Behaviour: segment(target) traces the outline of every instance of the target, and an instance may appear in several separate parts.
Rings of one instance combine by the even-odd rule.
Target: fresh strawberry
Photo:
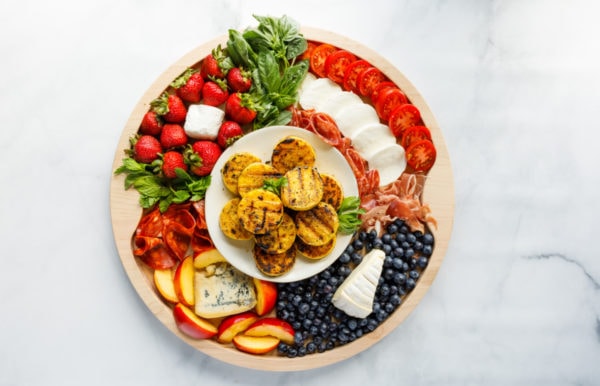
[[[208,81],[204,83],[202,92],[204,97],[204,104],[212,106],[218,106],[225,102],[229,95],[226,84],[223,82],[212,81]]]
[[[160,142],[154,137],[150,135],[141,135],[135,142],[133,148],[133,155],[135,160],[142,163],[151,163],[158,158],[160,153],[162,152],[162,148]]]
[[[163,123],[161,119],[154,110],[149,110],[144,116],[141,123],[140,127],[140,131],[142,134],[155,135],[153,136],[159,135],[162,129]]]
[[[181,98],[175,94],[170,94],[165,92],[158,98],[151,102],[152,109],[167,122],[174,123],[181,123],[185,120],[187,113],[187,109]]]
[[[225,112],[227,117],[232,120],[241,124],[246,124],[252,122],[258,113],[251,107],[252,102],[247,94],[233,93],[228,97],[225,108]]]
[[[227,77],[227,81],[232,90],[236,92],[245,92],[249,90],[252,84],[252,80],[250,74],[246,71],[245,71],[238,67],[234,67],[228,72]]]
[[[217,137],[217,142],[222,149],[226,148],[232,144],[238,139],[244,135],[243,131],[241,127],[237,122],[231,121],[226,121],[221,124]]]
[[[171,149],[176,147],[185,146],[188,141],[188,137],[185,132],[184,128],[178,124],[164,124],[160,137],[160,143],[164,149]]]
[[[201,99],[202,88],[204,84],[204,81],[201,74],[196,69],[188,68],[182,75],[175,79],[170,85],[176,89],[176,93],[184,102],[193,103],[198,103]]]
[[[188,166],[185,164],[183,154],[177,151],[167,151],[163,156],[162,170],[165,177],[170,178],[176,178],[177,176],[175,170],[176,168],[180,168],[186,171],[188,170]]]
[[[205,80],[210,77],[220,79],[224,78],[225,76],[219,65],[219,60],[223,59],[224,55],[223,51],[219,45],[217,48],[204,58],[201,64],[201,69],[200,71],[202,76]]]
[[[185,155],[190,166],[190,171],[197,176],[206,176],[210,174],[215,164],[222,153],[221,147],[215,142],[207,140],[196,141],[191,147],[186,148]]]

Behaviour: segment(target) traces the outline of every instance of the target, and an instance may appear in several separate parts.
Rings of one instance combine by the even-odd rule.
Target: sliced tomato
[[[356,56],[353,54],[345,50],[337,50],[328,56],[325,62],[325,72],[327,77],[338,84],[342,84],[343,82],[345,71],[348,66],[356,60]]]
[[[337,50],[337,48],[327,43],[323,43],[314,48],[310,57],[310,68],[312,72],[320,77],[325,77],[325,62],[328,56]]]
[[[374,67],[370,67],[359,73],[357,80],[357,84],[359,92],[362,96],[370,97],[375,87],[380,83],[386,80],[385,75],[378,69]]]
[[[374,89],[371,95],[371,101],[373,105],[375,105],[379,96],[379,95],[384,89],[392,87],[398,88],[394,82],[390,81],[383,81],[378,84]]]
[[[421,140],[432,140],[430,130],[425,126],[420,125],[418,126],[414,126],[406,129],[402,137],[401,142],[402,148],[406,149],[412,144]]]
[[[310,60],[312,53],[317,46],[317,43],[310,41],[308,41],[307,44],[307,48],[300,56],[300,60]]]
[[[422,123],[420,113],[416,106],[410,103],[406,103],[398,106],[392,111],[389,117],[388,121],[388,125],[396,137],[397,138],[401,139],[403,134],[405,130],[413,126],[421,125]]]
[[[416,172],[425,172],[429,171],[435,162],[436,158],[436,150],[432,142],[428,140],[422,140],[412,144],[406,151],[407,164]]]
[[[357,86],[357,79],[359,74],[364,70],[371,67],[370,63],[365,60],[360,59],[348,65],[345,72],[342,87],[347,91],[352,91],[356,93],[360,93]]]
[[[388,121],[390,115],[395,108],[401,105],[406,103],[408,101],[406,95],[398,88],[394,87],[390,87],[382,90],[378,96],[375,106],[377,113],[383,121]]]

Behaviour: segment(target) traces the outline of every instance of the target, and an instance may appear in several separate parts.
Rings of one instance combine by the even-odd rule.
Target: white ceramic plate
[[[216,247],[231,264],[241,271],[251,276],[276,282],[291,282],[304,279],[320,272],[333,263],[341,254],[351,240],[352,236],[339,233],[335,247],[330,254],[319,260],[309,260],[298,254],[294,267],[284,275],[277,277],[270,277],[261,273],[256,267],[252,253],[253,241],[245,241],[233,240],[224,235],[219,226],[219,216],[222,208],[229,200],[235,197],[223,184],[220,172],[225,162],[235,153],[246,151],[255,154],[264,162],[270,161],[272,151],[275,144],[285,137],[291,135],[296,135],[306,140],[314,147],[316,154],[316,167],[320,172],[329,174],[337,178],[343,188],[344,196],[358,196],[358,189],[355,177],[350,167],[340,152],[324,142],[316,135],[304,129],[288,126],[274,126],[264,128],[248,134],[236,141],[233,145],[226,149],[216,164],[211,175],[211,184],[206,193],[206,217],[209,233]]]

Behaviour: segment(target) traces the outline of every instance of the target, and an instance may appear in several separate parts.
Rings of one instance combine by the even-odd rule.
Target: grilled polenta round
[[[284,212],[282,221],[277,228],[264,234],[255,236],[255,244],[268,253],[283,253],[292,247],[296,238],[296,226],[291,216]]]
[[[320,174],[323,182],[323,194],[322,201],[323,201],[331,205],[335,210],[339,209],[342,203],[344,197],[343,193],[343,189],[340,183],[333,176],[326,174]]]
[[[336,235],[339,225],[339,219],[336,211],[331,205],[324,202],[319,202],[315,207],[309,210],[297,212],[295,219],[297,230],[297,236],[306,244],[313,246],[322,246],[329,242]]]
[[[305,140],[296,136],[287,136],[276,144],[272,152],[271,163],[276,169],[282,173],[284,173],[293,168],[299,166],[314,166],[316,158],[316,154],[314,148]]]
[[[252,190],[262,188],[266,179],[277,179],[281,177],[281,175],[273,166],[260,162],[255,162],[245,167],[240,174],[238,178],[238,193],[243,197]]]
[[[319,173],[316,167],[300,166],[292,169],[285,173],[284,177],[288,180],[285,185],[281,187],[281,199],[285,206],[293,210],[300,211],[308,210],[314,207],[321,201],[323,194],[323,182]]]
[[[307,258],[313,260],[318,260],[328,255],[334,248],[337,240],[335,235],[330,241],[321,246],[312,246],[305,243],[299,238],[296,238],[295,244],[297,251]]]
[[[275,254],[266,252],[256,244],[253,249],[253,255],[256,266],[260,272],[268,276],[274,277],[283,275],[291,270],[296,260],[296,248],[293,246],[285,252]]]
[[[226,188],[234,194],[238,194],[238,179],[243,170],[252,163],[261,162],[261,159],[252,153],[244,152],[239,153],[235,153],[226,161],[221,170],[222,180]]]
[[[255,189],[250,191],[242,197],[238,205],[238,216],[240,222],[245,229],[254,234],[264,234],[273,231],[278,227],[282,220],[284,212],[283,204],[280,198],[275,194],[269,191],[262,189]]]
[[[250,240],[253,236],[253,234],[244,228],[240,221],[238,214],[238,207],[240,200],[239,196],[227,202],[224,206],[220,214],[219,221],[220,228],[225,235],[230,238],[236,240]]]

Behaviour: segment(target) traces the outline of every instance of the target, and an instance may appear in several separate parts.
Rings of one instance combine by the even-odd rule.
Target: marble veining
[[[281,385],[600,385],[600,263],[596,246],[600,209],[600,126],[597,119],[600,97],[600,22],[600,3],[591,1],[439,0],[424,2],[407,0],[335,1],[228,0],[213,2],[182,0],[174,2],[27,0],[6,4],[0,16],[0,123],[0,207],[2,316],[0,320],[0,385],[136,385],[140,384]],[[442,129],[452,163],[456,206],[452,239],[436,280],[414,312],[384,339],[355,357],[333,365],[308,371],[272,373],[235,367],[208,357],[181,342],[154,318],[128,281],[113,243],[108,196],[112,161],[119,136],[130,113],[147,88],[168,66],[203,42],[253,23],[252,14],[289,15],[304,25],[331,30],[371,47],[399,68],[424,96]]]

